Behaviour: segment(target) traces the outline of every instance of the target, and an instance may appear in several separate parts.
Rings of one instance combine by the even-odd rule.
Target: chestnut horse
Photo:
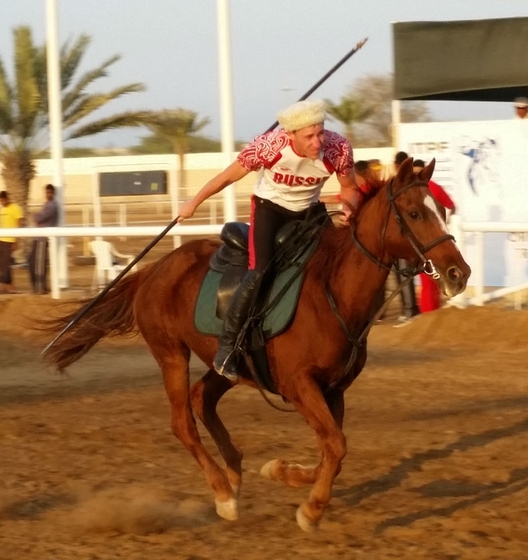
[[[363,369],[367,355],[366,343],[358,336],[368,328],[376,296],[384,286],[394,258],[402,258],[437,273],[446,295],[453,296],[464,291],[470,270],[448,232],[439,207],[426,185],[434,170],[434,161],[417,175],[413,173],[413,163],[411,157],[402,164],[398,174],[363,207],[353,225],[326,228],[315,252],[307,265],[295,315],[288,329],[267,341],[267,354],[272,378],[280,394],[300,413],[315,432],[320,452],[320,464],[310,467],[278,459],[270,460],[260,474],[291,486],[312,485],[308,498],[297,509],[297,522],[304,531],[316,529],[330,500],[332,485],[346,453],[346,443],[342,428],[344,412],[344,392]],[[217,338],[199,333],[194,325],[195,303],[212,254],[220,245],[220,241],[203,239],[187,242],[159,260],[122,279],[86,314],[47,350],[45,357],[61,370],[84,355],[100,338],[140,331],[162,371],[165,387],[172,409],[172,431],[198,462],[214,494],[217,514],[230,521],[238,517],[237,499],[242,479],[242,453],[235,445],[216,411],[217,402],[234,384],[213,371],[212,364],[217,348]],[[225,463],[225,469],[218,465],[203,445],[196,426],[196,415],[214,439]],[[202,378],[190,386],[189,363],[192,350],[209,369]],[[49,331],[56,332],[72,321],[74,313],[57,320]],[[245,367],[238,382],[255,387],[255,383]],[[356,359],[349,360],[353,350]]]

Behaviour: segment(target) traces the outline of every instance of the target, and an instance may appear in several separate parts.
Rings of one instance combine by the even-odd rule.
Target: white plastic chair
[[[102,289],[109,282],[116,278],[119,273],[134,259],[133,255],[121,254],[110,242],[102,240],[93,240],[88,243],[90,250],[95,255],[95,266],[92,284],[92,289]],[[119,259],[120,262],[115,262]]]

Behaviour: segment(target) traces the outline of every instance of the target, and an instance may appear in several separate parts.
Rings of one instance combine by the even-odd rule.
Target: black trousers
[[[416,297],[414,282],[411,282],[406,285],[401,292],[402,308],[403,315],[408,318],[412,317],[420,313]],[[409,263],[403,259],[398,259],[396,266],[396,277],[399,285],[404,278],[400,275],[400,270],[408,267]]]
[[[275,251],[274,244],[275,236],[280,228],[291,221],[305,218],[307,211],[294,212],[281,207],[268,200],[253,195],[249,239],[249,268],[259,272],[263,272],[272,260]]]
[[[12,284],[12,272],[11,274],[12,259],[13,243],[11,242],[0,241],[0,284]]]
[[[33,291],[38,292],[36,293],[48,291],[46,277],[48,262],[48,240],[44,238],[45,239],[37,239],[33,240],[32,246],[28,261],[30,278]]]

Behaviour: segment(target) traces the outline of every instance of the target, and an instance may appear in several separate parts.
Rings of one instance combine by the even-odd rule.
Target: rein
[[[384,302],[365,327],[357,339],[352,334],[346,324],[338,309],[335,300],[326,282],[325,285],[325,290],[329,303],[347,338],[353,347],[346,366],[344,370],[343,377],[347,376],[356,360],[358,350],[365,345],[366,339],[372,327],[383,314],[393,300],[413,279],[414,274],[409,276],[403,280]],[[339,384],[339,380],[327,387],[327,391],[329,391]]]

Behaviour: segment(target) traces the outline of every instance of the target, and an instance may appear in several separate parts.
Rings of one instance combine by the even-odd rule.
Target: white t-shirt
[[[325,129],[323,144],[318,159],[314,160],[297,155],[294,151],[287,134],[282,128],[258,136],[239,153],[237,160],[248,171],[263,171],[254,189],[254,194],[294,212],[305,210],[311,204],[317,202],[323,185],[334,172],[339,176],[347,176],[353,168],[353,157],[351,145],[345,138],[334,132]]]

